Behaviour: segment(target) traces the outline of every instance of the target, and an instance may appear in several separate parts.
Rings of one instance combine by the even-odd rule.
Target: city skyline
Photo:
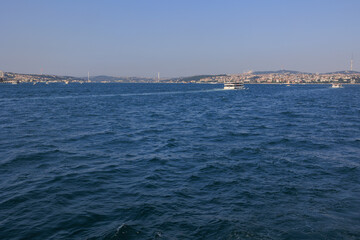
[[[360,5],[359,1],[279,1],[172,1],[136,1],[108,1],[101,3],[94,1],[12,1],[6,0],[2,2],[3,12],[0,16],[0,26],[3,33],[0,42],[0,69],[6,72],[37,73],[86,77],[88,72],[92,75],[131,76],[156,77],[159,71],[163,78],[204,74],[235,74],[251,70],[255,71],[287,69],[308,72],[321,73],[348,70],[360,71],[360,50],[357,45],[360,40],[360,34],[356,29],[360,19],[356,12]]]

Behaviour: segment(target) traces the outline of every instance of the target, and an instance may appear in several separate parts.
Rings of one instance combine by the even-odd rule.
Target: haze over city
[[[249,71],[288,69],[307,72],[328,72],[350,69],[350,58],[354,59],[353,70],[360,71],[360,51],[358,45],[360,41],[360,32],[358,31],[360,2],[355,0],[337,1],[326,0],[268,1],[167,1],[163,0],[151,1],[101,1],[64,1],[26,0],[15,1],[5,0],[1,2],[0,27],[2,32],[0,40],[0,70],[11,72],[55,74],[59,75],[86,76],[88,71],[93,75],[134,76],[155,77],[159,71],[162,77],[186,76],[200,74],[239,73]]]

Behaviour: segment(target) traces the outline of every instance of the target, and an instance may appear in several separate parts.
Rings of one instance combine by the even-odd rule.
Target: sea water
[[[217,239],[360,239],[360,85],[346,85],[340,89],[331,89],[329,85],[246,85],[246,90],[222,90],[223,85],[170,84],[79,84],[0,85],[0,239]]]

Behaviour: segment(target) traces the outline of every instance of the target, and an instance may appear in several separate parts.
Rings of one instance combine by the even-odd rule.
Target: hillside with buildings
[[[347,84],[355,84],[360,83],[360,72],[352,71],[340,71],[336,72],[319,74],[320,73],[306,73],[295,71],[282,70],[278,71],[273,71],[249,72],[240,74],[200,75],[185,77],[162,79],[139,77],[120,77],[106,76],[80,77],[34,74],[25,74],[0,71],[0,83],[9,83],[13,84],[24,83],[30,83],[34,84],[39,83],[84,83],[88,82],[107,83],[203,83],[212,84],[228,82],[242,82],[248,84],[325,84],[337,82]]]
[[[273,71],[251,72],[244,73],[240,74],[218,75],[212,75],[206,76],[199,78],[198,76],[165,80],[162,82],[187,83],[213,83],[236,82],[241,82],[249,84],[316,84],[320,84],[337,82],[342,83],[352,83],[350,84],[360,83],[360,72],[350,71],[343,71],[339,72],[318,74],[319,73],[304,73],[295,71],[282,70],[278,71]]]
[[[3,76],[0,80],[3,83],[10,83],[14,84],[23,83],[34,83],[32,84],[39,83],[66,83],[77,82],[81,83],[86,82],[86,80],[82,78],[80,78],[69,76],[48,75],[40,74],[27,74],[8,72],[3,72]]]

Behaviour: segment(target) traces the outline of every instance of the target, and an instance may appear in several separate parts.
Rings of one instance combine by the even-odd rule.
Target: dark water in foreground
[[[253,239],[360,239],[360,86],[347,85],[341,89],[332,89],[327,85],[305,85],[288,87],[280,85],[248,85],[248,91],[223,91],[219,85],[105,84],[40,85],[0,85],[0,239]]]

